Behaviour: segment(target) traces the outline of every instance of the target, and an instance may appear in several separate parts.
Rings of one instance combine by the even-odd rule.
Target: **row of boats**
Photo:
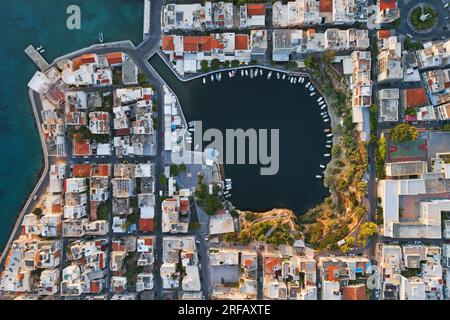
[[[264,70],[260,68],[246,68],[241,70],[236,69],[229,71],[226,73],[230,79],[240,74],[241,77],[246,77],[255,78],[260,76],[264,76]],[[285,73],[276,72],[276,78],[279,79],[286,80],[290,81],[290,83],[294,84],[298,83],[302,85],[307,77],[300,77]],[[221,81],[222,77],[222,72],[217,72],[210,75],[211,82],[217,81]],[[266,77],[268,81],[272,76],[275,71],[269,70]],[[203,79],[203,84],[206,84],[207,80],[206,75]],[[311,93],[311,96],[315,94],[316,93]],[[315,90],[313,88],[311,91]]]
[[[226,180],[225,178],[225,183],[224,190],[222,192],[223,197],[226,199],[230,198],[231,196],[232,184],[232,180],[228,178]]]
[[[37,51],[42,54],[43,52],[44,54],[45,50],[41,44],[40,46],[36,48]]]

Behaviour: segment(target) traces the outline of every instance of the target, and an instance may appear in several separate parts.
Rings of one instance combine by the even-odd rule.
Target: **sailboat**
[[[103,33],[101,31],[98,35],[99,42],[102,43],[103,43],[104,39],[103,37]]]

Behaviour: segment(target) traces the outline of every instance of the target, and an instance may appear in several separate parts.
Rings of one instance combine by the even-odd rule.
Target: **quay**
[[[151,5],[150,0],[144,0],[144,8],[143,27],[143,37],[144,41],[149,37],[150,33],[150,23],[151,9]]]
[[[29,45],[24,51],[28,56],[38,67],[41,71],[45,71],[45,70],[49,69],[50,65],[47,62],[37,50],[31,45]]]

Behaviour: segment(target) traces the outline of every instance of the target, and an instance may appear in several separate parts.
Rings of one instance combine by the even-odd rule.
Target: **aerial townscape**
[[[25,198],[0,259],[0,300],[448,300],[450,296],[450,82],[450,0],[416,1],[390,0],[299,0],[277,1],[252,0],[218,1],[180,0],[144,0],[143,42],[137,46],[130,41],[104,42],[100,32],[99,43],[46,63],[42,48],[28,47],[24,51],[39,69],[28,82],[28,96],[41,142],[44,164],[33,189]],[[312,130],[309,140],[320,136],[327,144],[319,155],[324,161],[308,174],[327,191],[322,200],[303,212],[276,205],[264,211],[238,207],[232,199],[240,179],[228,175],[217,151],[192,141],[200,129],[194,118],[188,120],[176,92],[150,62],[156,56],[181,84],[197,80],[202,88],[237,80],[278,82],[299,92],[302,107],[316,110],[321,127]],[[303,156],[299,143],[290,150],[301,171]],[[294,190],[295,198],[311,197]],[[216,99],[231,99],[229,92]]]

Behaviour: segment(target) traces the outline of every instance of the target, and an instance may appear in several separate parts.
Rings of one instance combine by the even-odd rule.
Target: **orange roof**
[[[185,199],[181,199],[180,202],[180,210],[181,212],[185,212],[189,211],[189,200]]]
[[[253,264],[253,260],[251,259],[245,259],[244,262],[244,266],[247,267],[251,266]]]
[[[165,51],[174,51],[174,47],[173,36],[162,36],[162,50]]]
[[[333,0],[320,0],[319,9],[320,12],[332,12],[333,4]]]
[[[93,63],[97,60],[95,60],[96,55],[94,54],[85,54],[81,56],[73,59],[73,66],[74,70],[76,70],[82,65],[86,64]]]
[[[251,16],[254,15],[265,15],[265,4],[248,4],[247,7],[247,14]]]
[[[379,7],[381,11],[388,9],[395,9],[397,7],[396,0],[379,0]]]
[[[101,289],[100,285],[100,281],[96,280],[92,280],[90,283],[90,292],[93,293],[100,293]]]
[[[98,166],[98,170],[97,174],[100,176],[109,176],[109,165],[107,164],[99,164]]]
[[[388,30],[379,30],[378,33],[378,38],[380,39],[384,39],[389,37],[390,35],[390,31]]]
[[[248,48],[248,35],[244,34],[239,34],[235,35],[235,49],[238,50],[247,50]]]
[[[343,300],[367,300],[366,289],[366,288],[364,284],[359,284],[361,285],[350,286],[344,287],[343,290]]]
[[[334,272],[336,270],[338,270],[342,267],[334,265],[329,265],[327,271],[328,275],[328,279],[326,280],[330,281],[334,281],[338,279],[335,279]]]
[[[281,259],[278,257],[266,257],[264,261],[264,272],[267,274],[272,274],[274,273],[274,269],[276,266],[280,266],[281,268]]]
[[[139,221],[139,229],[140,231],[151,232],[153,231],[153,219],[142,219],[142,217]]]
[[[112,243],[112,247],[113,251],[125,251],[125,244],[121,242],[123,241],[118,240],[114,240]]]
[[[150,245],[148,246],[153,245],[153,239],[151,238],[146,238],[144,241],[145,245]]]
[[[197,52],[207,51],[211,51],[213,49],[219,49],[224,48],[224,46],[219,40],[215,39],[211,36],[185,36],[187,37],[183,37],[183,41],[184,51]]]
[[[90,145],[88,141],[80,142],[74,140],[74,152],[72,152],[76,155],[89,155],[90,153]]]
[[[72,168],[73,176],[74,177],[88,177],[90,176],[91,168],[92,167],[91,164],[74,164]]]
[[[427,98],[426,94],[425,89],[420,87],[421,88],[417,88],[405,89],[406,93],[406,106],[409,107],[419,107],[424,105],[427,104]]]
[[[108,53],[107,56],[107,60],[110,65],[117,64],[121,64],[123,61],[123,53],[121,52],[117,52],[113,53]]]
[[[60,213],[62,212],[62,208],[61,204],[53,204],[52,207],[52,213]]]

